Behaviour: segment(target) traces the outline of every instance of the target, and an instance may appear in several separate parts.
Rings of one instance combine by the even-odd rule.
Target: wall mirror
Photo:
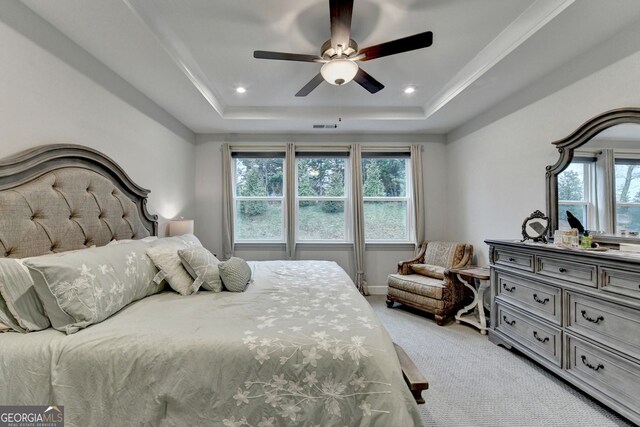
[[[553,143],[558,149],[560,156],[556,164],[547,166],[547,211],[550,219],[549,236],[557,230],[571,229],[567,221],[567,211],[580,220],[585,229],[592,231],[600,239],[617,241],[636,240],[640,243],[638,235],[640,231],[640,108],[624,108],[603,113],[589,120],[569,136]]]

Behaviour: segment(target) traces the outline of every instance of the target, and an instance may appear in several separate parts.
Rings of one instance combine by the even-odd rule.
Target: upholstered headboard
[[[103,246],[113,239],[137,239],[157,234],[157,216],[149,214],[146,208],[147,196],[149,191],[133,183],[127,174],[112,160],[103,154],[90,148],[76,145],[49,145],[31,149],[0,161],[0,257],[20,258],[84,248],[94,245]]]

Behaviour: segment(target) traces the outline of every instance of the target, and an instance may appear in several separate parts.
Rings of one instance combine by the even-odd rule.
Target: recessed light
[[[415,92],[416,88],[412,86],[409,86],[405,88],[404,91],[405,94],[411,94]]]
[[[240,94],[242,94],[246,93],[246,88],[245,88],[241,86],[240,86],[236,88],[236,92]]]

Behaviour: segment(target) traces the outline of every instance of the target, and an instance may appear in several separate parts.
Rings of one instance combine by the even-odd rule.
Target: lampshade
[[[169,236],[177,236],[187,234],[194,234],[194,220],[184,219],[180,219],[178,220],[171,220],[169,223]]]
[[[321,74],[328,83],[335,85],[342,85],[351,81],[356,75],[359,69],[358,65],[352,60],[341,58],[343,59],[334,59],[324,64],[321,69]]]

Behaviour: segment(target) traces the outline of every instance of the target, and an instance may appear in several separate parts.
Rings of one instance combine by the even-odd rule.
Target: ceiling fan
[[[350,33],[353,5],[353,0],[330,0],[331,39],[322,44],[321,56],[256,50],[253,58],[262,59],[281,60],[319,63],[323,64],[320,72],[295,95],[299,97],[306,96],[318,86],[323,80],[334,85],[343,85],[353,80],[372,94],[376,93],[385,87],[382,84],[358,66],[358,61],[367,61],[396,54],[428,47],[433,44],[433,33],[429,31],[358,50],[358,44],[350,38]]]

